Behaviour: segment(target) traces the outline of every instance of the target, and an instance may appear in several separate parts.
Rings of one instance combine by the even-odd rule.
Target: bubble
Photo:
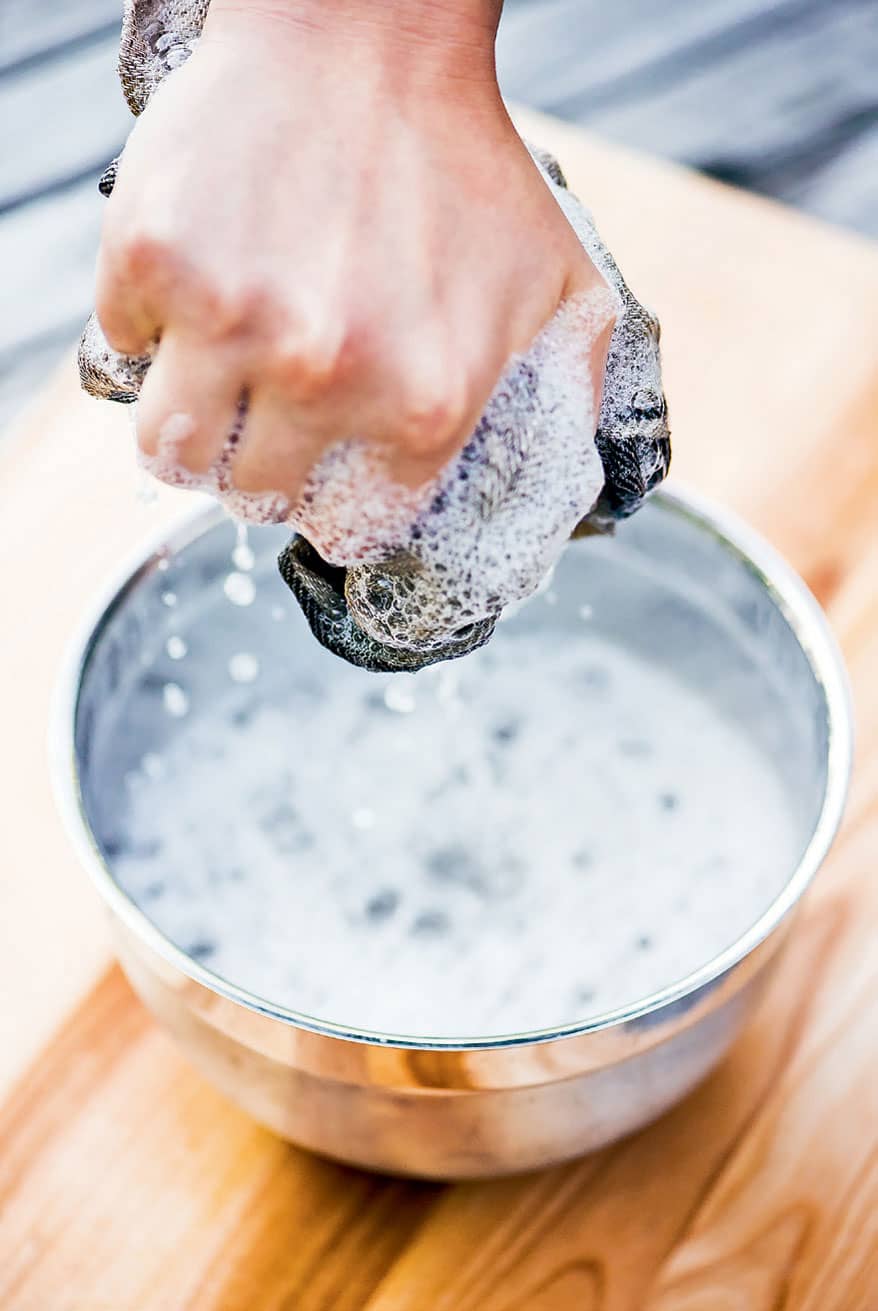
[[[224,581],[223,588],[226,596],[233,604],[243,607],[249,606],[255,598],[255,586],[252,579],[247,574],[239,572],[231,572]]]
[[[416,700],[406,676],[404,675],[400,678],[395,678],[386,685],[383,699],[385,705],[388,709],[401,714],[410,714],[416,709]]]
[[[371,829],[375,826],[376,818],[375,813],[371,808],[363,806],[357,808],[352,812],[351,819],[353,826],[359,830],[363,831]]]
[[[280,622],[285,618],[286,612],[282,606],[278,605],[273,605],[271,608],[270,614],[273,621]]]
[[[169,608],[172,608],[177,605],[178,598],[176,592],[169,590],[167,590],[161,593],[161,600],[164,605]]]
[[[580,618],[584,621],[588,621],[592,619],[593,615],[593,606],[586,604],[579,607],[578,613]]]
[[[228,663],[228,672],[233,681],[242,684],[251,683],[258,677],[260,670],[259,660],[252,654],[247,652],[240,652],[232,656]]]
[[[174,718],[183,718],[189,710],[189,697],[182,687],[174,682],[169,682],[164,685],[163,692],[163,701],[166,712]]]
[[[166,652],[169,658],[176,661],[181,660],[188,654],[188,647],[184,639],[178,635],[174,634],[168,637],[165,646]]]
[[[160,572],[164,573],[168,571],[170,563],[167,555],[161,555],[157,562],[156,567]]]

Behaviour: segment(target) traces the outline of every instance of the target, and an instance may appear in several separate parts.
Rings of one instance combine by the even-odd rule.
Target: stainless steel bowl
[[[745,526],[687,494],[663,492],[611,540],[571,545],[564,563],[582,600],[591,599],[613,639],[638,645],[696,682],[711,665],[737,654],[719,688],[727,711],[744,719],[775,759],[798,803],[802,855],[777,896],[743,936],[692,974],[626,1008],[553,1030],[478,1039],[417,1039],[348,1030],[341,1024],[293,1012],[221,979],[170,943],[114,883],[106,832],[124,753],[143,754],[152,730],[148,718],[124,711],[132,676],[163,643],[167,611],[160,601],[168,579],[159,562],[171,554],[180,607],[205,608],[227,566],[234,530],[218,511],[200,509],[164,545],[140,556],[90,619],[60,685],[52,742],[58,798],[76,846],[110,911],[119,958],[135,990],[209,1078],[261,1122],[306,1148],[364,1167],[432,1178],[478,1177],[541,1167],[592,1150],[651,1121],[696,1085],[719,1061],[751,1012],[788,938],[797,905],[828,850],[842,813],[849,775],[852,729],[844,668],[822,613],[807,589],[775,552]],[[262,529],[256,547],[269,563],[283,534]],[[122,743],[111,778],[101,744],[109,733]],[[580,553],[589,553],[588,567],[578,571]]]

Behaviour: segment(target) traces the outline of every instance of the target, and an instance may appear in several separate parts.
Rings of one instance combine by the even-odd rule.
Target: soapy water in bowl
[[[585,603],[574,608],[575,631],[563,640],[547,640],[542,621],[559,610],[554,582],[499,630],[491,644],[461,661],[409,675],[373,675],[345,666],[316,646],[291,602],[281,599],[271,561],[259,569],[245,534],[238,533],[227,572],[213,584],[214,601],[183,622],[185,606],[164,612],[171,628],[136,688],[141,711],[162,724],[161,741],[128,767],[111,834],[98,834],[119,884],[169,939],[214,973],[273,1003],[347,1026],[415,1036],[486,1036],[568,1024],[636,1001],[699,968],[743,933],[779,891],[798,854],[800,828],[789,793],[770,758],[737,721],[663,665],[606,638]],[[173,563],[161,586],[175,587]],[[202,673],[208,658],[216,667],[209,680]]]

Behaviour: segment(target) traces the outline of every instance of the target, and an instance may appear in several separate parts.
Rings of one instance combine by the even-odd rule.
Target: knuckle
[[[327,330],[309,332],[277,343],[268,367],[273,379],[303,399],[325,394],[343,377],[343,349],[337,335]]]
[[[270,295],[260,283],[245,283],[237,285],[224,285],[215,279],[203,276],[198,279],[194,293],[200,303],[201,312],[212,325],[212,333],[220,338],[226,338],[256,333],[269,313]]]
[[[468,407],[469,389],[461,370],[448,360],[444,361],[437,351],[431,351],[429,369],[422,360],[406,369],[400,377],[397,431],[404,446],[414,455],[435,455],[443,451],[460,436]]]
[[[430,455],[441,452],[459,436],[466,412],[465,398],[462,390],[447,381],[408,385],[401,405],[398,429],[401,442],[415,455]]]
[[[150,281],[166,273],[173,262],[172,250],[169,242],[157,234],[144,229],[133,229],[116,241],[109,239],[110,260],[124,278],[139,283]]]

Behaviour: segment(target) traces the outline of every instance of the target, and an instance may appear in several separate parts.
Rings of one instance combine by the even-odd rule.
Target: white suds
[[[506,642],[506,632],[451,670],[407,676],[407,709],[398,712],[404,686],[395,676],[361,675],[304,647],[297,676],[237,688],[165,733],[160,770],[145,757],[127,790],[124,847],[112,862],[121,885],[168,936],[222,976],[268,999],[341,1024],[412,1034],[495,1034],[566,1022],[641,998],[703,964],[747,928],[780,889],[798,851],[799,829],[778,774],[742,728],[669,674],[581,626],[575,641],[547,643],[541,631]],[[173,715],[185,704],[180,687],[166,686],[165,703]],[[453,692],[462,713],[450,715],[447,699]]]
[[[162,429],[158,455],[143,462],[157,476],[176,485],[208,491],[219,498],[234,516],[252,522],[284,522],[304,535],[328,562],[341,566],[369,565],[380,572],[383,563],[405,551],[416,563],[411,591],[389,613],[372,607],[373,577],[367,569],[350,573],[345,594],[359,628],[392,645],[444,644],[458,629],[495,616],[507,605],[531,594],[556,559],[575,525],[592,509],[603,486],[603,468],[594,443],[597,415],[590,364],[593,345],[620,313],[621,301],[610,285],[602,283],[563,304],[524,354],[510,359],[479,424],[462,451],[429,483],[414,491],[390,480],[385,451],[354,436],[328,449],[313,469],[297,502],[291,506],[280,493],[241,493],[233,484],[234,451],[247,440],[246,414],[241,411],[222,456],[206,474],[194,475],[181,466],[178,446],[192,433],[187,415],[172,415]],[[583,245],[591,252],[601,249],[587,210],[543,175]],[[246,544],[238,543],[233,561],[239,573],[249,568]]]

